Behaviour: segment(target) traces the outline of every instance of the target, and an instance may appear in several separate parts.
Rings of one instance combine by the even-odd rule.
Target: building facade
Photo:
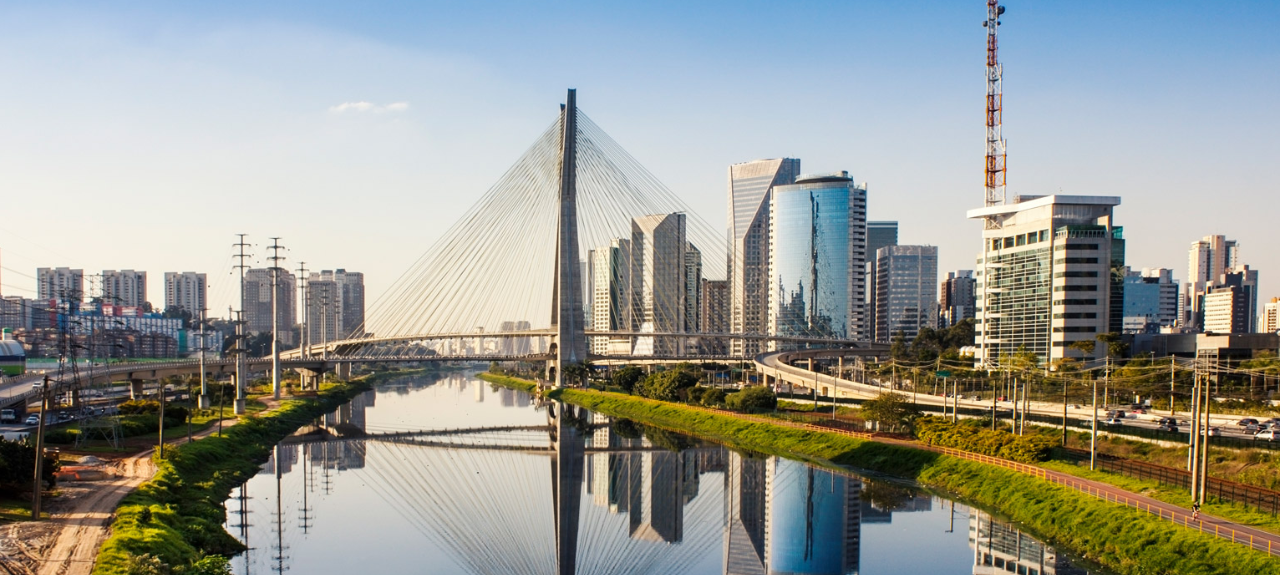
[[[971,210],[968,218],[984,220],[983,251],[978,255],[976,309],[976,358],[983,366],[993,366],[1021,351],[1033,353],[1042,361],[1083,355],[1068,346],[1077,341],[1093,341],[1098,333],[1121,331],[1122,317],[1111,319],[1116,290],[1123,299],[1123,229],[1114,225],[1113,209],[1121,203],[1119,197],[1050,195],[1017,197],[1012,203]]]
[[[246,271],[243,285],[244,319],[247,333],[270,333],[273,327],[272,320],[272,270],[267,268],[254,268]],[[293,327],[296,322],[296,277],[287,270],[279,269],[275,296],[278,300],[276,316],[279,330],[278,340],[285,345],[296,345]]]
[[[588,274],[591,316],[588,324],[593,331],[626,331],[635,329],[634,319],[632,277],[632,248],[630,239],[617,238],[608,245],[598,247],[588,252]],[[630,339],[625,337],[612,337],[596,336],[589,339],[592,353],[600,355],[630,353]]]
[[[783,336],[849,339],[855,337],[857,325],[865,321],[866,187],[853,182],[846,171],[832,174],[807,175],[797,178],[796,184],[775,186],[770,197],[769,308],[767,333],[772,336]],[[768,350],[789,349],[795,346],[771,341]]]
[[[728,196],[728,235],[730,243],[727,266],[731,291],[730,312],[730,331],[734,333],[765,334],[768,328],[769,296],[771,289],[769,282],[769,242],[770,192],[775,186],[792,184],[800,173],[800,159],[782,158],[736,164],[729,167]],[[731,345],[734,355],[754,355],[763,349],[757,340],[734,340]]]
[[[898,245],[898,221],[875,221],[867,223],[868,235],[868,244],[866,254],[866,262],[864,268],[866,288],[866,296],[864,300],[867,312],[867,321],[862,325],[858,326],[858,339],[862,341],[871,341],[875,339],[875,320],[877,280],[876,275],[876,260],[879,249],[893,245]]]
[[[954,272],[948,272],[947,278],[941,282],[939,292],[940,298],[939,305],[940,315],[938,324],[940,328],[950,327],[966,320],[975,318],[975,309],[976,281],[973,274],[973,270],[959,270]]]
[[[147,275],[145,271],[123,270],[103,270],[102,275],[101,295],[104,302],[116,305],[144,308],[148,306],[147,289]]]
[[[702,333],[711,334],[723,334],[729,332],[730,283],[725,280],[709,280],[703,277],[701,295],[700,324],[702,328]],[[728,353],[729,341],[724,338],[700,338],[700,349],[704,355],[724,355]]]
[[[679,333],[684,332],[686,304],[686,251],[689,245],[686,239],[686,215],[681,213],[642,216],[632,220],[632,262],[635,267],[632,279],[633,289],[637,289],[636,322],[641,333]],[[638,355],[670,355],[684,352],[683,338],[641,336],[637,340],[633,352]]]
[[[314,344],[361,336],[364,332],[365,304],[363,274],[359,272],[350,272],[343,269],[312,272],[307,279],[306,304],[307,342]]]
[[[1255,331],[1258,312],[1257,299],[1257,270],[1251,270],[1248,265],[1241,265],[1222,274],[1201,298],[1203,302],[1203,331],[1207,333],[1251,333]]]
[[[1258,331],[1262,333],[1275,333],[1280,332],[1280,298],[1272,298],[1272,300],[1264,304],[1262,314],[1259,320],[1259,327]]]
[[[46,301],[56,300],[65,301],[80,301],[84,299],[84,275],[82,269],[63,268],[37,268],[37,300]]]
[[[166,272],[164,276],[165,288],[165,310],[178,309],[191,313],[193,317],[200,317],[202,311],[207,309],[207,277],[205,273],[187,272]]]
[[[1165,268],[1145,268],[1140,271],[1132,270],[1126,267],[1125,271],[1123,333],[1158,333],[1166,329],[1171,329],[1177,325],[1180,293],[1179,284],[1172,276],[1172,270]]]
[[[923,328],[936,328],[938,316],[937,277],[937,265],[938,251],[936,246],[899,246],[882,247],[877,253],[876,265],[877,293],[875,316],[875,341],[888,342],[901,333],[909,343],[913,340]]]
[[[1240,255],[1240,245],[1234,240],[1228,240],[1222,235],[1210,235],[1192,243],[1189,251],[1188,268],[1188,276],[1182,303],[1183,311],[1182,324],[1189,332],[1198,332],[1204,330],[1204,298],[1214,288],[1218,286],[1221,276],[1239,265]]]

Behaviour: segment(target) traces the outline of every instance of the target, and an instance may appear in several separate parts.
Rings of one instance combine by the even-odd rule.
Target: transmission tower
[[[244,340],[246,333],[244,322],[244,286],[245,270],[249,267],[245,262],[251,255],[245,251],[251,245],[243,241],[247,234],[237,234],[239,240],[233,245],[239,252],[233,255],[238,261],[232,268],[239,271],[240,310],[236,324],[236,344],[235,348],[236,356],[236,395],[233,412],[237,415],[244,415],[246,408],[246,378],[248,374],[247,361],[245,355]]]
[[[279,275],[282,270],[279,266],[280,260],[286,259],[279,255],[279,251],[284,248],[279,243],[279,237],[272,237],[272,243],[268,248],[273,254],[268,258],[271,262],[270,270],[271,274],[272,322],[272,382],[273,398],[279,401],[281,393],[281,371],[279,325]]]
[[[1006,200],[1005,191],[1006,161],[1006,144],[1002,134],[1002,68],[997,55],[997,32],[1001,23],[999,18],[1005,11],[1005,7],[998,4],[998,0],[987,0],[987,18],[983,25],[987,30],[987,55],[986,72],[987,78],[986,123],[985,190],[985,206],[990,207],[1004,204]],[[988,228],[998,227],[998,222],[990,217],[986,219]]]

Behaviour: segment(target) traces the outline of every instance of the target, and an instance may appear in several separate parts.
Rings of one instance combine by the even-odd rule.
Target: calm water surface
[[[232,562],[238,575],[264,575],[286,571],[302,574],[650,574],[995,574],[1052,575],[1089,573],[1050,547],[979,510],[893,482],[836,473],[782,458],[746,456],[715,445],[569,408],[551,425],[549,416],[558,406],[538,406],[527,394],[495,388],[466,374],[407,377],[366,393],[278,446],[271,460],[227,501],[228,529],[251,548]]]

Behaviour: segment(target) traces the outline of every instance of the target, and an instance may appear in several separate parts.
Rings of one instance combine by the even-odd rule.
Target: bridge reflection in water
[[[949,520],[930,532],[953,531],[943,569],[929,572],[1062,574],[1080,573],[1050,548],[991,517],[893,483],[869,480],[774,457],[753,457],[663,431],[641,427],[560,405],[535,405],[527,395],[504,389],[488,390],[482,382],[456,376],[431,382],[436,402],[415,402],[413,406],[433,405],[438,420],[481,405],[487,409],[468,413],[477,424],[468,428],[447,426],[409,432],[369,414],[413,397],[418,380],[398,389],[368,392],[279,446],[262,471],[228,502],[229,529],[252,548],[233,562],[237,573],[349,573],[359,570],[383,573],[552,574],[846,574],[862,572],[864,553],[869,566],[891,566],[889,572],[911,572],[909,547],[902,543],[869,546],[863,529],[877,529],[904,513],[922,517],[949,512]]]

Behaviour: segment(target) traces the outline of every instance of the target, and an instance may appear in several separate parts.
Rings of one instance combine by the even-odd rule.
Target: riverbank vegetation
[[[573,389],[553,391],[550,396],[610,416],[619,417],[723,443],[734,448],[790,457],[823,465],[837,465],[895,475],[958,495],[962,499],[993,509],[1052,542],[1067,547],[1122,574],[1170,573],[1175,574],[1221,573],[1225,567],[1240,573],[1280,573],[1280,561],[1237,545],[1156,518],[1143,512],[1109,503],[1078,492],[1005,469],[912,448],[850,437],[833,433],[769,424],[688,406],[613,393]]]
[[[143,567],[162,570],[148,572],[190,575],[225,572],[222,557],[243,551],[243,545],[224,530],[225,516],[224,502],[233,488],[256,473],[260,464],[267,459],[272,447],[295,430],[322,415],[332,411],[381,380],[415,373],[406,371],[385,371],[348,383],[325,384],[313,397],[283,400],[278,408],[260,415],[244,417],[238,424],[226,428],[221,437],[213,436],[167,449],[165,458],[156,460],[156,475],[125,498],[117,510],[111,536],[103,546],[93,572],[97,575],[130,575]]]

